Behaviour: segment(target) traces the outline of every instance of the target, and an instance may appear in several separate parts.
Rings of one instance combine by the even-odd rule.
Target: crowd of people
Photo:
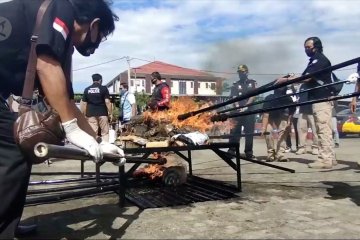
[[[93,84],[85,88],[80,105],[81,112],[84,114],[89,124],[92,128],[94,132],[98,134],[98,138],[104,141],[109,141],[109,129],[111,129],[113,124],[117,125],[116,130],[121,131],[130,120],[138,114],[138,109],[134,93],[130,92],[128,84],[124,82],[120,82],[119,93],[119,106],[118,104],[119,113],[116,119],[114,119],[114,103],[111,102],[109,92],[106,86],[102,86],[102,76],[97,73],[92,75]],[[167,83],[162,81],[161,73],[157,72],[153,72],[151,75],[151,82],[154,86],[153,92],[149,100],[146,105],[146,109],[153,111],[160,111],[169,109],[170,106],[171,92],[170,88]]]
[[[306,154],[308,140],[311,139],[311,149],[310,153],[317,156],[317,160],[313,163],[309,163],[307,167],[321,169],[330,169],[337,164],[336,156],[334,148],[340,147],[339,133],[337,127],[336,111],[337,105],[337,101],[326,101],[324,102],[309,104],[302,104],[296,107],[287,107],[273,111],[266,112],[262,114],[262,128],[261,132],[266,141],[268,155],[266,161],[272,162],[273,161],[286,162],[290,160],[284,155],[292,150],[291,134],[293,129],[295,133],[296,147],[293,151],[298,155]],[[278,78],[275,84],[289,83],[277,89],[265,97],[263,109],[269,109],[275,106],[283,106],[326,98],[337,95],[339,90],[328,86],[320,87],[333,83],[331,72],[325,72],[320,74],[316,74],[309,78],[299,82],[295,80],[299,77],[292,74]],[[321,40],[317,37],[310,37],[304,41],[305,54],[309,57],[309,62],[301,76],[311,74],[331,66],[330,62],[324,54]],[[248,158],[255,159],[252,148],[253,144],[254,126],[255,122],[253,116],[244,114],[244,116],[235,119],[235,125],[230,134],[234,136],[229,140],[238,142],[241,134],[245,135],[245,142],[244,157]],[[247,65],[240,65],[238,69],[239,80],[233,84],[230,97],[234,98],[245,94],[255,89],[256,81],[248,78],[249,71]],[[240,112],[251,111],[252,102],[254,101],[253,97],[238,102],[233,106]],[[353,97],[350,107],[352,112],[356,112],[356,97]],[[359,92],[359,79],[354,92]],[[228,152],[234,155],[234,149],[229,149]],[[360,73],[360,62],[357,69]],[[311,134],[308,133],[311,128]]]

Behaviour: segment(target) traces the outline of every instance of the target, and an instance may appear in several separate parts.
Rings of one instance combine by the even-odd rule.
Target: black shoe
[[[256,160],[257,160],[256,156],[255,156],[252,154],[247,154],[245,155],[247,159]]]
[[[339,143],[335,143],[335,148],[339,148]]]
[[[229,148],[227,152],[228,153],[235,156],[236,154],[236,150],[231,148]]]
[[[35,234],[37,230],[37,224],[34,224],[30,225],[18,225],[15,231],[15,236],[25,236]]]

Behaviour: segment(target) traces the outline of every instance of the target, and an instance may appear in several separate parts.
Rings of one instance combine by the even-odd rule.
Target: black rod
[[[106,192],[115,191],[118,187],[118,185],[112,185],[110,186],[106,186],[98,188],[89,189],[73,192],[60,193],[60,194],[45,196],[31,197],[26,199],[26,200],[25,206],[34,205],[42,204],[46,203],[59,202],[64,200],[77,198],[85,196],[93,195]]]
[[[117,184],[116,185],[120,184],[119,183],[118,181],[110,181],[108,182],[92,183],[88,183],[79,185],[62,187],[50,188],[37,189],[29,190],[27,191],[27,195],[41,194],[46,193],[50,193],[66,191],[75,190],[86,189],[91,188],[109,186]]]
[[[297,95],[315,90],[320,89],[324,87],[327,87],[335,85],[347,83],[350,82],[347,80],[343,80],[345,81],[341,81],[330,83],[331,84],[326,84],[316,87],[309,89],[304,90],[296,93],[287,94],[276,97],[272,99],[271,100],[271,101],[275,101],[279,99],[291,96]],[[253,102],[249,104],[247,104],[243,106],[235,107],[217,112],[217,114],[220,114],[243,108],[252,106],[264,103],[269,101],[264,99],[264,100]]]
[[[238,134],[233,134],[217,135],[211,135],[210,134],[209,139],[226,139],[234,137],[238,137],[255,136],[260,136],[264,135],[262,136],[268,135],[271,133],[269,132],[264,132],[263,134],[261,133],[254,133]]]
[[[248,111],[239,113],[229,114],[222,114],[211,117],[211,121],[215,122],[218,121],[225,121],[230,118],[234,118],[244,116],[261,113],[273,111],[291,107],[295,107],[300,106],[307,105],[324,102],[337,100],[342,99],[349,98],[360,95],[360,91],[356,93],[347,94],[343,95],[335,96],[313,100],[308,101],[304,102],[291,104],[282,106],[265,109],[261,109],[252,111]]]
[[[222,107],[239,101],[244,100],[257,95],[276,89],[280,88],[287,85],[302,81],[315,76],[323,73],[332,71],[360,62],[360,57],[359,57],[328,67],[320,70],[313,73],[307,74],[286,82],[275,84],[276,80],[270,83],[253,90],[241,96],[233,98],[222,103],[216,104],[205,108],[190,112],[178,115],[178,120],[184,120],[190,117],[195,115]]]

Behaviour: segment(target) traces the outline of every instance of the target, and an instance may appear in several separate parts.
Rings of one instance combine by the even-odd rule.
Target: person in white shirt
[[[127,83],[121,83],[120,86],[120,108],[119,121],[122,125],[130,121],[137,114],[137,110],[136,99],[133,93],[129,92],[129,87]]]

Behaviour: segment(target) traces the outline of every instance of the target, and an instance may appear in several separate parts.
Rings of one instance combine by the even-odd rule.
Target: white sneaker
[[[313,148],[311,154],[314,155],[318,155],[319,153],[318,148]]]
[[[305,149],[306,148],[302,147],[300,148],[296,151],[296,155],[300,155],[305,154]]]

